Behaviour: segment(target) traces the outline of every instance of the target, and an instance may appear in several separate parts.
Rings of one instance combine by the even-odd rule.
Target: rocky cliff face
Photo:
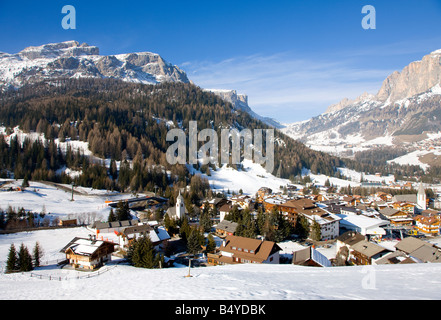
[[[400,72],[397,71],[386,78],[376,97],[377,100],[384,102],[388,100],[392,102],[411,97],[415,95],[426,91],[430,89],[441,82],[441,50],[437,50],[428,55],[424,56],[422,60],[411,63]]]
[[[259,120],[272,127],[279,129],[283,128],[284,126],[275,120],[271,118],[267,117],[263,117],[257,114],[249,107],[248,102],[248,96],[243,94],[238,94],[236,90],[232,90],[210,89],[206,89],[206,91],[209,91],[219,96],[224,100],[233,104],[236,109],[244,111],[250,114],[254,118]]]
[[[169,63],[157,54],[148,52],[103,56],[99,55],[99,48],[75,41],[64,42],[26,48],[18,53],[14,54],[0,53],[0,86],[17,88],[27,83],[37,82],[44,79],[64,77],[74,78],[85,77],[112,78],[119,78],[126,81],[154,84],[166,81],[190,82],[185,73],[176,66]]]
[[[344,99],[338,103],[330,106],[325,113],[309,120],[288,125],[283,131],[292,137],[311,145],[318,144],[332,146],[372,140],[377,138],[392,137],[406,135],[420,135],[424,132],[439,132],[441,124],[441,49],[425,56],[421,61],[411,63],[400,72],[396,71],[385,79],[380,89],[376,95],[363,94],[355,100]]]

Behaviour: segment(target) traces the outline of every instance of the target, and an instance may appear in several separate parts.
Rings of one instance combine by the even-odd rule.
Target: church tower
[[[426,210],[427,208],[426,195],[425,190],[423,187],[422,183],[421,182],[418,190],[417,199],[417,203],[418,207],[422,210]]]
[[[179,220],[180,219],[185,215],[185,208],[184,199],[180,192],[176,200],[176,216]]]

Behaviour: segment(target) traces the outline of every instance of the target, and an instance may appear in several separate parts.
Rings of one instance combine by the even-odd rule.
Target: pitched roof
[[[218,229],[234,233],[235,232],[238,225],[238,223],[229,221],[227,220],[222,220],[216,227],[216,229]]]
[[[441,262],[441,251],[438,249],[432,246],[428,245],[425,245],[420,247],[411,253],[410,255],[424,262],[438,263]]]
[[[407,194],[403,195],[396,195],[394,196],[395,202],[404,202],[417,203],[417,195],[415,194]]]
[[[60,252],[64,253],[68,250],[72,250],[71,251],[78,255],[90,256],[94,254],[100,247],[104,245],[109,244],[113,245],[114,244],[106,241],[76,237],[68,243]]]
[[[361,234],[354,231],[348,231],[344,233],[336,238],[337,241],[340,241],[350,246],[351,246],[361,241],[365,240],[365,236],[361,235]]]
[[[237,257],[244,259],[260,262],[267,260],[269,256],[281,249],[275,242],[248,238],[236,236],[227,236],[225,243],[221,246],[220,251],[232,253]]]
[[[400,211],[390,207],[388,207],[381,209],[379,212],[383,215],[389,217],[393,216],[395,214],[400,212]]]
[[[370,242],[364,240],[357,243],[352,246],[352,249],[370,258],[379,253],[384,251],[388,251],[388,249]]]
[[[228,202],[224,204],[218,209],[219,211],[220,212],[228,212],[232,210],[233,206],[231,202]]]
[[[417,238],[411,237],[406,237],[395,245],[395,248],[406,253],[410,253],[425,245],[431,245],[424,241]]]
[[[432,225],[439,224],[440,222],[440,221],[437,217],[429,216],[418,215],[413,219],[423,224],[428,225]]]
[[[324,267],[328,267],[331,266],[331,262],[323,255],[314,248],[312,246],[296,251],[293,252],[293,256],[292,263],[296,265],[302,265],[311,260],[315,262],[319,265]]]
[[[406,254],[400,251],[396,251],[388,254],[376,261],[377,266],[378,265],[383,264],[403,264],[416,263],[413,259],[406,256]]]

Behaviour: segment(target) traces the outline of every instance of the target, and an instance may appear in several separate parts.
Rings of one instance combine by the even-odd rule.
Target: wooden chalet
[[[307,266],[318,267],[331,267],[331,262],[324,255],[319,252],[312,246],[293,252],[293,256],[292,263],[295,265]]]
[[[272,189],[271,189],[267,187],[261,187],[257,192],[256,198],[256,202],[259,203],[263,203],[264,198],[272,194]]]
[[[77,219],[63,219],[65,220],[60,220],[59,222],[59,226],[66,227],[78,226],[77,225]]]
[[[401,202],[396,202],[392,203],[392,208],[406,213],[411,215],[415,214],[415,204],[407,202],[405,202],[399,201]]]
[[[238,223],[229,221],[227,220],[222,220],[215,228],[217,234],[222,237],[225,237],[229,235],[234,235],[235,232],[237,227],[238,227]]]
[[[219,254],[208,254],[207,256],[209,264],[217,265],[247,263],[260,263],[279,264],[279,252],[281,249],[275,242],[235,236],[227,236],[223,244],[219,249]]]
[[[158,250],[163,249],[170,237],[165,228],[161,226],[152,226],[148,224],[139,225],[128,227],[123,230],[117,234],[119,239],[119,243],[120,247],[129,247],[132,242],[139,237],[144,235],[149,237],[154,247]]]
[[[419,215],[414,218],[415,222],[415,228],[419,231],[427,235],[438,235],[440,232],[440,218],[437,216],[427,216]]]
[[[408,213],[389,207],[384,208],[379,211],[381,217],[390,221],[391,224],[396,225],[412,225],[413,221],[413,220],[409,215]]]
[[[375,260],[377,260],[381,258],[392,251],[386,248],[370,242],[364,240],[358,242],[351,246],[350,253],[350,261],[357,265],[368,265],[375,264]]]
[[[320,225],[321,231],[321,240],[329,240],[333,239],[337,237],[339,232],[339,222],[341,218],[318,206],[313,200],[302,198],[303,199],[291,200],[287,201],[282,204],[278,205],[279,209],[286,217],[289,222],[293,225],[295,225],[298,215],[302,215],[307,218],[310,223],[311,227],[314,220]]]
[[[71,265],[75,268],[93,270],[102,266],[106,262],[111,260],[111,255],[114,251],[114,243],[105,241],[97,240],[93,237],[89,238],[90,239],[76,237],[68,243],[60,252],[65,253],[70,265]]]

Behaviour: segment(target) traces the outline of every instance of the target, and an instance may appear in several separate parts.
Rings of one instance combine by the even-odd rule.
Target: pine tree
[[[29,188],[29,178],[27,173],[22,182],[21,188],[23,192],[28,186]]]
[[[18,265],[18,261],[17,252],[13,243],[12,243],[10,247],[7,261],[6,268],[6,273],[8,273],[16,271],[19,269]]]
[[[200,221],[200,225],[203,229],[206,232],[210,232],[212,226],[212,222],[210,216],[209,207],[208,203],[205,203],[204,208],[201,214]]]
[[[116,213],[116,217],[118,221],[129,220],[131,220],[131,218],[129,206],[127,201],[119,201],[117,205]]]
[[[301,238],[299,239],[304,239],[308,238],[310,230],[309,223],[307,219],[302,215],[298,215],[298,216],[295,223],[293,232]]]
[[[320,241],[321,237],[321,229],[320,224],[316,221],[314,220],[312,224],[311,231],[311,239],[313,240]]]
[[[216,243],[212,234],[209,234],[208,236],[206,250],[207,253],[214,253],[216,248]]]
[[[117,218],[115,214],[114,213],[113,208],[111,208],[108,218],[108,222],[113,222],[117,220]]]
[[[187,252],[190,254],[195,254],[199,252],[200,252],[201,248],[199,233],[199,232],[196,228],[192,228],[189,235],[187,243]]]
[[[18,254],[18,267],[20,271],[30,271],[33,269],[32,262],[32,257],[29,252],[27,246],[26,248],[22,242]]]
[[[34,267],[38,267],[40,266],[40,262],[42,255],[43,257],[43,252],[38,241],[37,241],[34,248],[33,253],[33,263]]]
[[[128,259],[132,265],[136,267],[147,268],[154,268],[158,266],[159,262],[159,257],[157,257],[156,252],[153,246],[153,244],[148,236],[143,235],[132,242],[132,243],[129,249],[128,255]]]
[[[181,224],[179,230],[179,234],[182,240],[186,243],[187,243],[191,231],[188,220],[185,216],[184,218],[181,219]]]

